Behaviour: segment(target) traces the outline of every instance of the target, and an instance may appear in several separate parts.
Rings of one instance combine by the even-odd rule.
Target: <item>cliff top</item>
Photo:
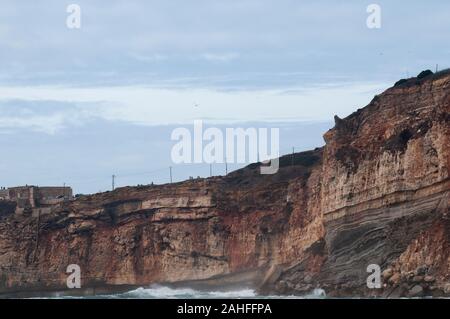
[[[362,157],[385,150],[396,151],[404,150],[408,141],[419,136],[423,136],[435,124],[449,121],[450,101],[450,68],[433,74],[430,70],[423,71],[416,77],[400,80],[382,93],[375,96],[369,104],[363,108],[359,109],[343,119],[335,115],[335,126],[324,134],[327,149],[348,161],[355,163]]]

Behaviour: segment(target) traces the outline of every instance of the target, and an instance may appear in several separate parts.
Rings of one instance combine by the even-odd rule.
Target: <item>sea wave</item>
[[[209,291],[197,290],[189,288],[173,288],[165,286],[155,285],[148,287],[141,287],[131,291],[119,294],[98,296],[96,297],[117,298],[148,299],[235,299],[256,298],[260,299],[283,298],[295,299],[300,298],[325,298],[325,291],[322,289],[316,289],[310,294],[303,296],[295,296],[293,295],[289,296],[267,295],[258,295],[255,290],[246,288],[224,291]]]
[[[230,291],[202,291],[189,288],[172,288],[164,286],[154,285],[147,288],[142,287],[125,293],[120,294],[115,296],[120,298],[157,299],[161,298],[166,299],[166,298],[179,299],[212,298],[252,298],[256,297],[255,291],[251,289],[246,289]]]
[[[210,291],[198,290],[190,288],[175,288],[159,285],[152,285],[148,287],[142,287],[122,293],[100,294],[96,295],[72,296],[56,293],[49,297],[35,297],[33,298],[80,299],[247,299],[245,298],[254,299],[300,299],[323,298],[327,297],[323,289],[315,289],[310,294],[302,296],[287,295],[258,295],[255,290],[248,288],[221,291],[219,290]]]

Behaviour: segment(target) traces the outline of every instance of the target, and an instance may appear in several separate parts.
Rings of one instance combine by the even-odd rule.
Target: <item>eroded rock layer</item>
[[[258,163],[224,176],[166,185],[122,188],[111,192],[82,197],[60,204],[54,213],[38,217],[13,214],[14,203],[0,201],[0,292],[66,290],[66,267],[71,264],[80,265],[83,288],[130,286],[140,286],[157,283],[210,287],[249,286],[259,289],[260,293],[305,294],[318,287],[335,296],[365,296],[374,295],[390,297],[450,294],[450,213],[449,209],[450,187],[450,73],[442,72],[422,79],[414,78],[400,83],[374,98],[369,105],[344,119],[335,118],[336,126],[324,135],[326,145],[322,148],[280,158],[280,171],[273,175],[260,175]],[[367,266],[377,264],[383,272],[381,289],[369,289],[367,285]]]

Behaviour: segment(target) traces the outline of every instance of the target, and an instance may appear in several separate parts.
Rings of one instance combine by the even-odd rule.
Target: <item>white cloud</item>
[[[67,29],[65,5],[55,0],[43,0],[36,3],[26,1],[2,0],[0,15],[0,85],[108,85],[147,84],[175,81],[181,78],[202,78],[202,86],[208,86],[210,78],[229,77],[227,81],[212,81],[214,86],[223,89],[235,88],[272,87],[295,83],[325,82],[327,76],[344,76],[348,79],[369,81],[398,80],[406,69],[415,74],[436,64],[446,67],[448,62],[449,32],[450,20],[446,18],[450,3],[443,0],[405,6],[399,3],[383,0],[379,3],[383,8],[385,25],[375,34],[366,28],[366,5],[354,1],[342,3],[330,0],[309,2],[290,0],[239,0],[221,1],[201,0],[190,2],[180,0],[166,1],[111,1],[105,5],[97,1],[77,0],[82,9],[82,28],[76,31]],[[278,74],[292,71],[309,73],[310,77],[285,77],[280,84]],[[420,14],[421,23],[409,18]],[[268,74],[262,78],[258,73]],[[438,44],[439,50],[433,50]]]
[[[379,93],[388,85],[380,83],[365,83],[316,87],[296,89],[240,91],[221,91],[206,89],[162,89],[136,86],[126,87],[75,88],[71,87],[0,87],[0,96],[8,100],[27,101],[33,105],[32,112],[24,112],[13,114],[4,112],[0,117],[0,128],[28,128],[52,133],[71,125],[79,125],[93,119],[101,119],[109,121],[122,121],[138,125],[190,124],[196,119],[202,119],[211,123],[234,123],[250,121],[319,121],[330,120],[335,113],[342,117],[367,104],[375,94]]]
[[[95,107],[92,103],[71,103],[63,101],[14,99],[12,100],[0,100],[0,134],[12,134],[19,130],[29,130],[46,133],[52,135],[65,128],[82,125],[96,118]],[[97,107],[102,103],[95,103]]]
[[[160,54],[155,54],[145,55],[137,53],[130,53],[129,56],[134,59],[140,62],[151,63],[164,61],[168,59],[169,58],[168,55]]]
[[[224,53],[220,54],[210,53],[206,53],[202,55],[203,58],[209,61],[218,62],[228,62],[236,59],[240,56],[239,55],[238,53]]]

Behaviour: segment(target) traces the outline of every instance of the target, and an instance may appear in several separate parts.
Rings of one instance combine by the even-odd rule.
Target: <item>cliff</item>
[[[281,157],[279,173],[272,175],[260,175],[258,163],[224,176],[165,185],[121,188],[111,192],[81,197],[59,205],[54,213],[38,217],[11,214],[12,203],[0,203],[0,292],[66,290],[66,266],[77,263],[81,268],[83,288],[133,286],[160,283],[201,287],[250,286],[258,288],[261,293],[302,294],[321,287],[331,296],[396,296],[450,295],[450,178],[450,71],[437,74],[401,81],[373,99],[369,105],[344,119],[335,118],[336,126],[324,135],[326,145],[321,149]],[[371,264],[378,264],[383,272],[382,286],[379,290],[366,288],[367,268]]]

